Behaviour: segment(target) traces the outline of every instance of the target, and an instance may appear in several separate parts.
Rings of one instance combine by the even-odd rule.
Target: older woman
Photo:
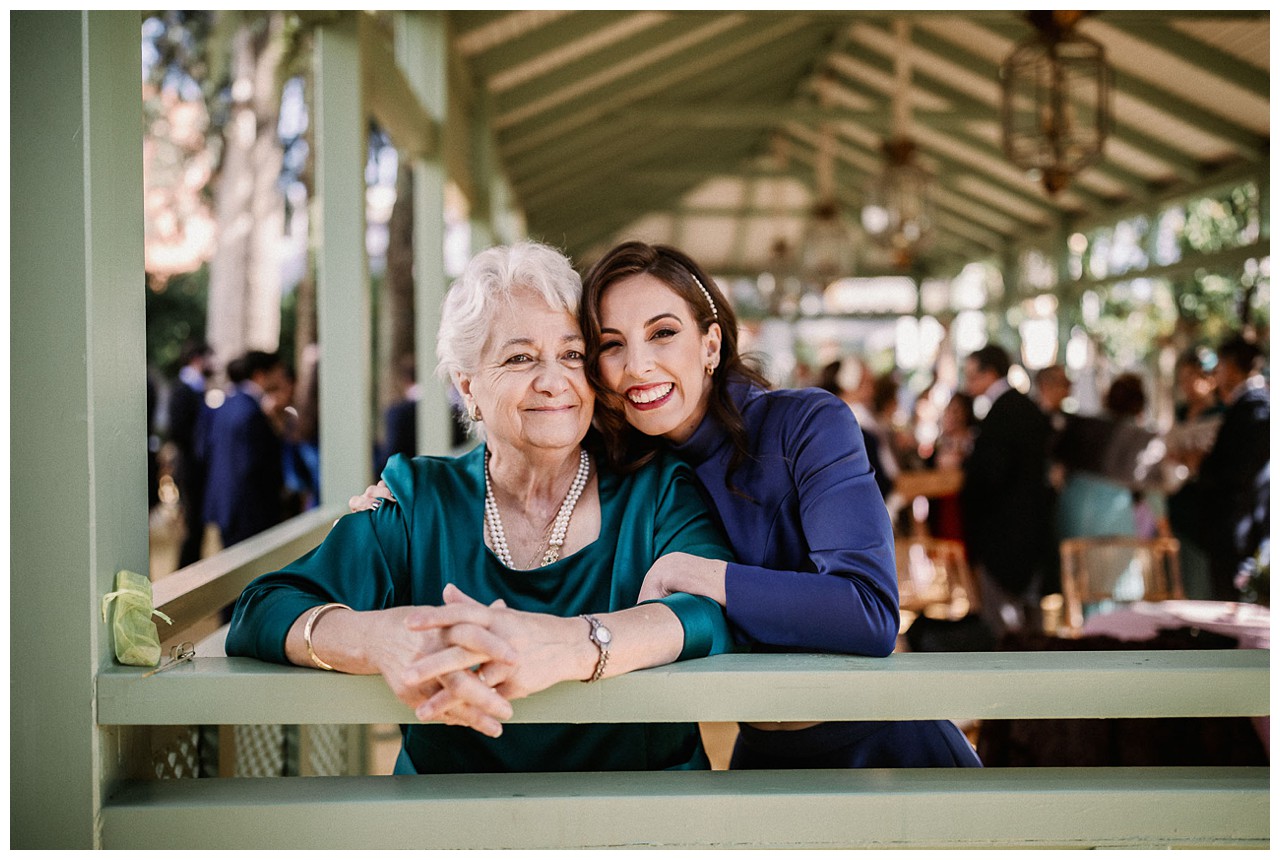
[[[508,701],[565,680],[593,681],[636,669],[725,650],[730,640],[722,610],[713,600],[681,593],[635,607],[644,574],[658,558],[673,551],[726,559],[729,554],[696,491],[688,467],[669,459],[624,477],[598,469],[585,441],[596,401],[586,380],[583,338],[576,319],[582,284],[564,256],[546,246],[526,243],[484,251],[473,259],[446,299],[439,335],[440,371],[451,378],[486,442],[461,458],[393,458],[383,476],[398,503],[342,518],[318,548],[287,567],[251,582],[236,604],[227,653],[360,674],[381,673],[395,694],[423,720],[442,719],[455,725],[405,725],[397,773],[520,770],[611,770],[706,767],[694,724],[584,726],[500,724],[512,713]]]

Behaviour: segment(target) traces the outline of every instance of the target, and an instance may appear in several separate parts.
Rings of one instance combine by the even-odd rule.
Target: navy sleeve
[[[887,656],[894,648],[899,625],[897,575],[891,523],[866,454],[861,430],[849,408],[833,396],[809,399],[789,423],[783,443],[799,503],[799,528],[808,547],[808,559],[814,571],[778,570],[730,562],[726,576],[727,609],[731,622],[752,641],[768,645],[871,656]]]

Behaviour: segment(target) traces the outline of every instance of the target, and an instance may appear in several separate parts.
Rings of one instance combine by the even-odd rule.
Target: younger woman
[[[820,651],[886,657],[893,649],[899,624],[896,570],[891,526],[855,419],[841,400],[818,389],[773,391],[740,357],[735,314],[713,280],[690,258],[673,248],[628,241],[608,252],[585,276],[581,318],[590,358],[589,376],[599,395],[596,420],[603,432],[610,459],[621,468],[636,468],[666,446],[690,464],[737,557],[736,563],[677,553],[658,559],[645,578],[640,600],[681,592],[707,596],[723,605],[736,635],[760,651]],[[947,720],[741,725],[731,768],[788,768],[981,766],[959,729]]]

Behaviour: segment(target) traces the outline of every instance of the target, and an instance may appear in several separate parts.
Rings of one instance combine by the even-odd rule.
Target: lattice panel
[[[348,772],[348,748],[346,727],[341,725],[310,725],[302,728],[303,738],[302,748],[305,756],[306,766],[302,772],[309,775],[326,776],[342,775]]]
[[[175,726],[173,727],[154,727],[151,732],[152,758],[152,769],[155,777],[159,779],[172,779],[191,778],[200,776],[199,743],[199,727],[187,726]]]
[[[234,725],[235,761],[234,775],[244,777],[285,776],[286,751],[284,726],[278,725]]]

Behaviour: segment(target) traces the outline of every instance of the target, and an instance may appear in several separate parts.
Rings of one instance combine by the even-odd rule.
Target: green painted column
[[[445,13],[438,11],[416,11],[403,14],[396,29],[396,56],[414,92],[441,131],[440,143],[430,157],[416,160],[413,165],[414,201],[415,312],[417,373],[422,392],[417,414],[418,453],[438,455],[450,453],[452,423],[448,394],[451,384],[439,381],[435,374],[437,337],[441,306],[447,287],[443,258],[444,236],[444,200],[446,173],[444,152],[448,97],[448,37]]]
[[[1058,302],[1057,314],[1058,346],[1056,359],[1058,363],[1065,363],[1066,349],[1077,313],[1073,305],[1080,304],[1075,297],[1077,291],[1071,275],[1069,260],[1070,251],[1069,246],[1070,239],[1075,231],[1073,218],[1064,217],[1059,219],[1054,243],[1055,259],[1057,266],[1057,283],[1054,292]]]
[[[486,90],[478,88],[474,95],[468,130],[471,142],[470,152],[471,173],[475,199],[471,201],[470,223],[471,231],[471,248],[473,254],[497,243],[493,220],[494,186],[493,178],[498,171],[498,156],[490,127],[491,109],[491,98]]]
[[[145,316],[143,254],[140,53],[140,18],[137,12],[14,12],[11,16],[11,399],[10,738],[11,848],[94,848],[99,808],[116,764],[115,734],[98,733],[93,707],[96,672],[112,658],[98,606],[120,568],[148,571],[145,393]]]
[[[363,490],[372,477],[373,405],[371,299],[365,243],[365,165],[367,158],[367,125],[362,96],[357,13],[344,13],[334,22],[317,26],[315,38],[316,206],[318,332],[321,351],[319,373],[321,492],[323,501],[341,500]]]

